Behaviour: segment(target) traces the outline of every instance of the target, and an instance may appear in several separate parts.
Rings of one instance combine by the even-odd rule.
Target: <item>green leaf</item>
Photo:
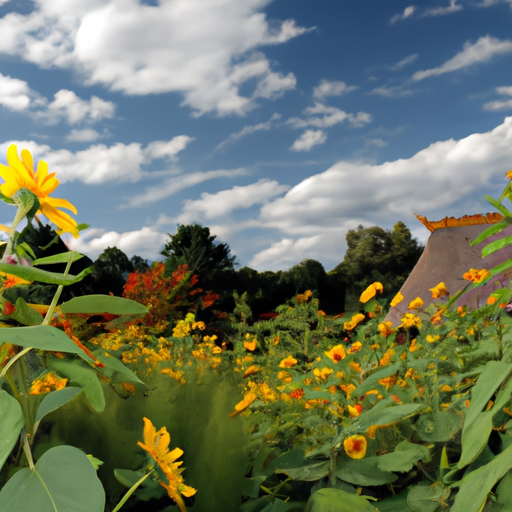
[[[78,449],[70,446],[58,446],[47,451],[40,459],[35,466],[35,470],[24,468],[17,472],[6,484],[0,492],[0,509],[6,511],[29,512],[103,512],[105,504],[105,492],[93,466],[86,455]]]
[[[51,368],[60,373],[83,388],[88,401],[94,410],[101,413],[105,408],[106,403],[104,393],[96,371],[68,362],[56,359],[51,359],[48,363]]]
[[[414,426],[420,440],[428,442],[440,442],[445,443],[451,440],[462,427],[464,418],[462,414],[458,414],[451,410],[443,412],[437,412],[421,415],[418,419]]]
[[[341,490],[332,488],[325,488],[319,490],[312,494],[308,501],[304,512],[375,512],[375,508],[363,497],[345,492]]]
[[[490,243],[482,249],[482,257],[485,257],[490,254],[496,251],[508,246],[512,244],[512,236],[506,236],[508,237],[501,238]]]
[[[41,350],[70,353],[76,354],[86,361],[94,363],[94,361],[63,332],[56,328],[44,325],[36,325],[38,326],[20,327],[16,327],[0,329],[0,342],[8,342],[15,345],[26,347],[30,347]]]
[[[407,497],[408,491],[407,489],[393,496],[388,497],[376,503],[377,508],[379,512],[413,512],[407,504]]]
[[[98,368],[98,371],[107,376],[111,379],[113,383],[128,382],[145,385],[145,383],[138,378],[137,375],[128,368],[118,359],[112,356],[106,356],[104,350],[99,349],[93,353],[99,361],[104,364],[104,368]]]
[[[368,411],[363,413],[359,416],[357,418],[347,430],[346,434],[351,436],[353,432],[361,432],[366,431],[372,426],[376,426],[391,425],[415,415],[426,406],[422,404],[391,405],[395,403],[391,400],[389,402],[389,406],[381,409],[375,407]]]
[[[492,415],[493,417],[492,411],[487,411],[479,414],[468,426],[469,427],[463,429],[461,442],[462,444],[462,452],[457,466],[459,469],[464,467],[474,461],[487,445],[493,426]]]
[[[42,323],[43,319],[42,315],[34,309],[29,306],[22,297],[18,297],[15,304],[15,311],[8,317],[15,320],[21,324],[30,326],[39,325]]]
[[[408,442],[409,441],[403,441],[396,446],[394,452],[386,454],[376,457],[377,461],[377,465],[381,470],[395,472],[406,472],[411,470],[414,465],[420,460],[427,462],[430,460],[430,454],[429,449],[425,446]]]
[[[69,251],[67,252],[41,258],[32,261],[32,265],[44,265],[62,263],[68,263],[69,261],[74,262],[84,257],[84,255],[79,253],[75,251]]]
[[[504,217],[512,217],[512,213],[504,206],[502,204],[491,197],[487,195],[485,195],[485,196],[489,203],[493,205],[496,209],[502,213]]]
[[[370,457],[358,460],[349,458],[343,455],[338,458],[335,474],[338,478],[353,485],[364,486],[382,485],[389,484],[397,480],[398,476],[393,473],[381,468],[379,462],[379,457]]]
[[[322,461],[319,462],[300,467],[283,469],[278,466],[276,469],[276,473],[283,473],[285,474],[294,480],[307,481],[315,481],[319,480],[323,478],[329,474],[329,461]]]
[[[364,381],[356,389],[352,394],[355,396],[362,396],[368,391],[375,388],[376,386],[380,387],[378,380],[388,377],[396,373],[403,365],[399,363],[395,363],[395,364],[385,367],[376,371],[370,375],[366,377]]]
[[[493,486],[512,468],[512,445],[511,445],[494,458],[491,462],[464,476],[462,480],[452,485],[452,487],[461,487],[449,512],[479,512]]]
[[[440,507],[440,501],[444,494],[447,498],[445,487],[440,483],[436,483],[435,485],[418,485],[410,488],[407,497],[407,506],[414,512],[433,512]]]
[[[501,480],[496,489],[497,502],[503,505],[509,504],[512,505],[512,470],[509,470],[504,476]]]
[[[115,469],[114,474],[117,480],[124,486],[128,488],[132,487],[135,484],[146,474],[142,471],[135,471],[123,469]]]
[[[39,406],[35,420],[37,423],[41,421],[43,417],[64,405],[73,399],[76,395],[82,391],[82,388],[78,387],[66,387],[66,388],[56,391],[50,393],[44,397]]]
[[[15,265],[4,263],[0,263],[0,272],[11,274],[31,282],[37,281],[48,284],[65,285],[70,285],[80,281],[92,272],[92,267],[85,269],[77,275],[66,275],[59,273],[50,272],[29,266]]]
[[[0,422],[0,469],[2,468],[7,458],[11,452],[17,440],[24,423],[23,413],[21,407],[16,399],[11,396],[4,390],[0,390],[0,409],[2,418]]]
[[[120,297],[107,295],[89,295],[85,296],[76,297],[61,305],[61,311],[65,314],[101,314],[105,313],[119,315],[142,315],[147,313],[148,309],[138,302]]]
[[[476,245],[482,242],[482,241],[495,234],[502,231],[512,223],[512,218],[509,217],[507,221],[497,222],[499,223],[494,224],[483,232],[473,241],[469,244],[472,246]]]
[[[243,480],[243,485],[242,494],[247,497],[254,498],[258,497],[261,486],[262,483],[266,480],[266,476],[263,475],[261,476],[249,478],[245,477]]]

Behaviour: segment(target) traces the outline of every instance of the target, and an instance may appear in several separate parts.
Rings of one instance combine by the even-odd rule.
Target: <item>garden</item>
[[[77,214],[70,202],[50,196],[60,183],[41,160],[35,169],[31,153],[9,146],[6,166],[0,164],[1,199],[15,208],[13,224],[0,227],[6,234],[0,266],[0,510],[7,512],[113,512],[122,511],[187,512],[512,512],[512,286],[496,286],[482,307],[472,310],[457,303],[464,294],[498,278],[512,267],[511,258],[495,268],[470,268],[461,278],[461,290],[448,290],[442,281],[431,289],[433,303],[427,306],[419,297],[407,304],[399,293],[388,299],[382,282],[375,281],[361,291],[353,313],[327,314],[313,289],[292,296],[267,316],[253,316],[249,294],[235,292],[232,311],[223,310],[219,294],[205,286],[187,263],[179,262],[171,270],[159,262],[128,274],[121,297],[108,294],[66,294],[66,290],[85,280],[93,269],[79,264],[84,256],[74,251],[56,251],[65,232],[77,237],[85,227],[61,209]],[[477,244],[512,225],[512,214],[503,203],[512,200],[512,171],[508,173],[502,196],[488,199],[501,218],[471,243]],[[56,227],[49,244],[38,244],[36,234],[49,229],[38,217],[43,216]],[[512,237],[502,237],[486,246],[485,255],[512,245]],[[401,323],[395,326],[385,318],[391,306],[401,311]],[[46,304],[33,301],[42,289],[53,292]]]

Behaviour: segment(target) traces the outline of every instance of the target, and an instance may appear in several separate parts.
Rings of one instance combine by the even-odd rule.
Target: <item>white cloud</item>
[[[410,90],[406,89],[402,86],[391,86],[387,87],[383,86],[373,89],[370,94],[374,95],[378,95],[389,98],[409,96],[413,93]]]
[[[327,140],[327,136],[323,130],[307,130],[297,139],[296,139],[290,149],[297,151],[310,151],[314,146],[323,144]]]
[[[371,145],[379,147],[384,147],[388,145],[388,142],[384,141],[383,139],[377,138],[375,139],[367,139],[366,141],[366,145]]]
[[[497,100],[485,103],[483,106],[484,110],[495,111],[499,111],[512,109],[512,98],[507,100]],[[512,86],[502,86],[496,88],[496,92],[503,95],[512,96]]]
[[[140,95],[175,91],[184,94],[183,104],[191,107],[198,115],[214,111],[220,115],[243,114],[255,106],[255,97],[273,98],[294,86],[295,77],[291,73],[283,75],[271,71],[269,62],[261,52],[262,46],[282,44],[310,30],[296,25],[293,20],[287,20],[276,26],[270,24],[262,10],[272,0],[183,0],[161,1],[156,5],[147,5],[135,0],[39,0],[30,14],[10,13],[0,19],[0,52],[21,57],[42,67],[72,68],[87,78],[90,84],[99,83],[130,95]],[[240,95],[240,87],[250,78],[256,78],[255,94],[247,96]],[[251,65],[256,56],[259,65]]]
[[[512,52],[512,41],[508,40],[501,41],[488,35],[487,36],[479,38],[477,42],[473,44],[469,42],[465,43],[462,51],[458,53],[451,59],[445,62],[442,66],[426,70],[416,72],[412,77],[414,81],[419,81],[431,76],[435,76],[454,71],[476,64],[489,61],[493,56]]]
[[[303,111],[308,116],[306,119],[296,118],[291,118],[287,120],[287,124],[289,124],[295,128],[303,128],[309,126],[313,126],[317,128],[326,128],[331,127],[346,120],[351,123],[354,127],[361,127],[371,122],[373,117],[370,114],[359,111],[356,115],[346,112],[335,107],[330,107],[318,102],[316,102],[314,107],[308,107]]]
[[[56,172],[60,182],[80,181],[89,184],[98,184],[110,181],[129,182],[137,182],[143,175],[142,165],[150,163],[153,159],[174,156],[186,146],[193,139],[186,136],[178,136],[168,142],[160,141],[150,144],[144,149],[140,143],[123,144],[119,143],[109,146],[102,144],[93,145],[84,150],[73,152],[63,149],[55,150],[46,145],[41,145],[32,141],[10,141],[0,145],[0,154],[4,154],[8,146],[12,143],[16,144],[19,151],[25,148],[31,151],[35,160],[41,159],[47,161],[52,172]]]
[[[33,94],[28,85],[27,82],[14,78],[0,74],[0,105],[1,105],[11,110],[24,110],[29,108]]]
[[[445,215],[457,216],[482,212],[482,195],[495,193],[496,184],[506,184],[505,173],[509,170],[512,159],[512,117],[507,117],[502,124],[487,132],[473,134],[457,141],[452,139],[434,143],[407,159],[400,159],[377,165],[344,161],[339,162],[324,172],[310,177],[292,188],[283,196],[263,205],[259,219],[262,226],[282,232],[282,237],[293,241],[275,245],[262,255],[256,255],[252,263],[262,267],[274,257],[276,261],[286,257],[299,239],[304,243],[316,236],[318,244],[307,251],[301,251],[292,261],[320,254],[322,261],[336,263],[342,260],[342,244],[348,229],[354,229],[358,224],[390,227],[398,221],[415,222],[414,213],[428,216],[443,211]]]
[[[355,90],[359,88],[356,86],[347,86],[345,82],[341,81],[330,81],[322,79],[319,85],[315,87],[313,92],[313,96],[318,99],[322,99],[328,96],[339,96]]]
[[[419,55],[416,53],[408,56],[398,62],[394,65],[389,68],[390,69],[394,71],[399,70],[415,61]]]
[[[249,208],[256,204],[261,204],[265,202],[269,199],[286,192],[290,187],[286,185],[281,185],[275,180],[262,179],[255,183],[245,186],[235,186],[229,190],[224,190],[214,194],[206,193],[202,193],[200,199],[196,200],[186,200],[182,212],[177,221],[180,224],[189,224],[200,219],[210,219],[231,213],[233,210]]]
[[[154,141],[148,144],[144,151],[144,155],[147,160],[150,161],[154,159],[162,159],[164,158],[171,159],[175,158],[178,153],[186,148],[189,143],[195,140],[195,138],[184,135],[180,135],[169,141]]]
[[[241,138],[257,131],[266,130],[270,130],[273,125],[273,121],[281,118],[281,115],[275,112],[268,121],[263,123],[259,123],[255,125],[246,126],[240,131],[236,133],[230,134],[225,140],[218,144],[215,150],[219,150],[226,145],[232,143]]]
[[[103,100],[93,95],[89,101],[82,100],[72,91],[63,89],[54,94],[54,101],[49,104],[47,112],[43,115],[48,116],[48,119],[55,122],[61,118],[66,118],[69,124],[76,124],[81,122],[86,119],[95,122],[105,118],[113,118],[115,111],[115,104],[111,102]]]
[[[463,9],[463,6],[456,4],[457,0],[450,0],[449,6],[445,7],[441,7],[431,8],[427,9],[424,13],[422,13],[421,17],[436,16],[441,16],[457,12]]]
[[[116,247],[122,251],[130,257],[136,254],[146,259],[152,260],[161,259],[159,253],[165,243],[168,236],[155,230],[153,227],[144,227],[138,230],[121,233],[114,231],[107,232],[103,229],[93,228],[84,231],[78,239],[70,238],[67,242],[71,249],[87,255],[94,260],[108,247]]]
[[[228,170],[224,169],[202,172],[197,172],[181,175],[167,179],[157,186],[147,188],[143,194],[130,198],[126,207],[138,207],[161,200],[175,194],[180,191],[211,179],[226,177],[230,178],[248,174],[247,170],[243,168]]]
[[[72,129],[70,133],[66,138],[69,142],[92,142],[103,136],[94,129],[81,129],[83,130]]]
[[[416,9],[416,7],[412,5],[405,8],[402,14],[397,14],[392,17],[390,21],[392,25],[398,21],[403,20],[409,17],[413,14]]]

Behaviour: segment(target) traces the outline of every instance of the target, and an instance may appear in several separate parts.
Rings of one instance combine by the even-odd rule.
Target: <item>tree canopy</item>
[[[355,230],[351,230],[346,234],[347,249],[344,259],[339,265],[335,267],[334,272],[341,274],[346,283],[349,290],[354,293],[364,289],[374,281],[380,281],[384,286],[386,294],[392,294],[399,290],[420,257],[424,248],[413,238],[409,229],[403,222],[398,222],[390,231],[377,226],[365,228],[361,225]]]

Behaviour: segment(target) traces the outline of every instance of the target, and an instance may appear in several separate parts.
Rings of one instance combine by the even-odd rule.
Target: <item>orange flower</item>
[[[235,410],[231,414],[230,412],[230,417],[234,417],[235,416],[244,410],[252,404],[257,398],[257,394],[253,392],[249,392],[244,395],[243,401],[242,399],[239,403],[238,402],[235,406]]]
[[[257,341],[258,340],[254,339],[251,341],[244,341],[244,348],[245,348],[251,352],[256,350],[257,345]]]
[[[285,371],[281,371],[277,373],[277,378],[285,383],[289,383],[292,382],[293,378],[291,374],[289,372]]]
[[[400,303],[403,299],[404,298],[402,294],[399,291],[392,300],[390,304],[390,307],[394,307]]]
[[[428,290],[431,291],[432,295],[432,299],[436,299],[444,296],[449,294],[449,293],[444,283],[445,282],[440,282],[438,285]]]
[[[381,323],[378,325],[378,329],[381,335],[382,336],[386,338],[387,337],[393,333],[392,324],[392,322],[388,321],[384,321],[386,322]]]
[[[356,404],[355,406],[348,405],[347,407],[350,417],[357,417],[361,414],[362,410],[362,406],[360,404]]]
[[[159,479],[160,484],[167,489],[169,497],[174,500],[179,507],[181,512],[186,512],[186,508],[182,496],[190,497],[194,495],[197,491],[193,488],[184,484],[183,478],[181,475],[185,468],[178,469],[183,461],[175,462],[184,453],[179,447],[169,452],[170,436],[165,427],[163,427],[157,432],[155,427],[149,419],[144,417],[144,443],[139,441],[138,445],[148,452],[161,469],[167,479],[166,483]]]
[[[289,356],[281,361],[279,365],[280,368],[290,368],[294,366],[298,363],[297,359],[293,358],[290,354]]]
[[[478,270],[473,268],[469,268],[471,269],[467,272],[463,274],[463,279],[470,281],[474,283],[479,283],[483,282],[486,278],[490,276],[490,272],[485,269]]]
[[[365,457],[367,448],[367,441],[365,436],[359,435],[354,435],[347,438],[343,441],[343,445],[346,453],[350,458],[355,459],[361,459]]]
[[[506,177],[510,180],[512,180],[512,170],[511,170],[506,173]]]
[[[383,285],[379,282],[375,282],[368,286],[367,288],[361,295],[359,301],[363,303],[367,302],[376,295],[377,292],[382,293],[383,291]]]
[[[357,325],[365,319],[365,315],[363,314],[359,313],[354,315],[353,314],[351,321],[347,322],[344,323],[344,329],[346,330],[350,330],[354,329]]]
[[[317,380],[324,381],[322,380],[327,380],[329,376],[333,373],[333,370],[329,368],[325,367],[321,369],[315,368],[313,369],[313,373],[317,379]]]
[[[292,398],[299,400],[303,397],[305,393],[303,389],[302,388],[298,388],[289,393],[289,396]]]
[[[345,358],[346,353],[343,345],[336,345],[336,346],[332,348],[328,351],[324,352],[327,357],[328,357],[335,363]]]
[[[361,350],[362,346],[362,344],[360,341],[356,341],[349,347],[348,348],[348,353],[351,354],[357,353],[357,352]]]
[[[258,373],[260,371],[260,367],[259,367],[255,365],[250,365],[245,371],[243,377],[247,377],[254,374]]]

